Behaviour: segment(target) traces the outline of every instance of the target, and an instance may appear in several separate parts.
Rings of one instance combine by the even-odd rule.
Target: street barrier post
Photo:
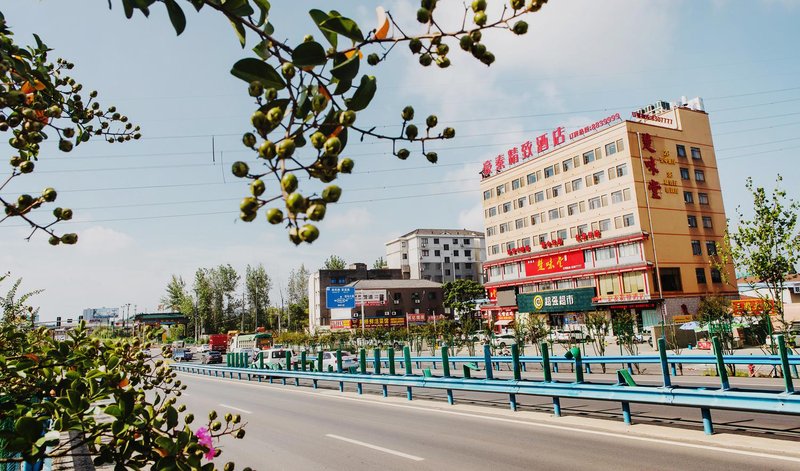
[[[336,368],[337,373],[342,373],[342,355],[341,348],[340,348],[336,350]]]
[[[712,342],[716,359],[716,364],[718,373],[720,378],[722,390],[726,390],[730,389],[727,371],[725,366],[721,344],[721,342],[718,336],[714,336],[712,339]]]
[[[405,375],[409,376],[412,375],[412,368],[410,346],[404,346],[403,349],[404,365]],[[407,398],[409,401],[413,399],[412,387],[407,385]]]
[[[517,344],[511,346],[513,370],[514,380],[519,381],[521,380],[521,376],[519,354],[519,348]],[[515,410],[515,407],[512,409]]]
[[[366,353],[364,348],[359,349],[359,362],[360,372],[361,374],[365,374],[367,373],[366,364]]]
[[[540,342],[540,348],[542,355],[542,362],[544,378],[544,382],[552,382],[552,378],[550,365],[549,350],[549,346],[547,342]]]
[[[471,378],[470,367],[469,369],[468,365],[464,364],[463,366],[462,364],[463,376],[466,380],[467,379]]]
[[[777,340],[785,386],[785,390],[787,394],[794,394],[794,388],[792,380],[791,372],[789,365],[787,350],[784,335],[781,334],[777,336]]]
[[[264,353],[263,351],[260,351],[258,356],[259,364],[259,369],[263,369],[264,367],[263,359]]]
[[[379,348],[374,348],[373,351],[373,366],[374,374],[378,375],[381,374],[380,350]]]
[[[450,377],[450,366],[448,352],[448,348],[446,344],[441,345],[441,355],[443,371],[443,377]]]
[[[484,361],[486,373],[486,379],[493,380],[492,360],[491,355],[491,349],[490,345],[486,344],[482,347],[484,347]]]
[[[714,434],[714,429],[710,409],[705,407],[701,408],[701,412],[704,430],[706,435],[710,435]]]
[[[622,401],[622,407],[624,423],[627,425],[631,425],[632,421],[631,420],[630,403],[626,401]],[[659,341],[664,339],[662,338],[663,339],[659,339]]]
[[[581,353],[580,348],[576,347],[572,347],[564,356],[565,358],[570,359],[574,361],[576,378],[576,383],[584,383],[584,375],[582,365]]]
[[[301,369],[302,371],[306,371],[306,363],[307,353],[304,349],[301,353]]]
[[[396,375],[395,354],[394,348],[389,346],[388,351],[388,361],[389,375]]]
[[[666,350],[666,338],[661,337],[657,340],[659,353],[661,363],[661,367],[663,379],[663,383],[664,387],[671,387],[671,381],[668,366],[668,362]]]
[[[323,363],[324,355],[323,351],[319,351],[317,355],[317,371],[322,372],[323,372]]]

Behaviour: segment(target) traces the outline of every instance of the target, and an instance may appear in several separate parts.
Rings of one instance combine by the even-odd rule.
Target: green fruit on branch
[[[266,216],[269,223],[274,224],[278,224],[282,222],[284,218],[283,212],[277,208],[272,208],[267,211]]]
[[[251,148],[255,146],[256,142],[256,138],[254,134],[249,132],[243,135],[242,141],[245,146]]]
[[[316,149],[321,149],[324,145],[327,138],[322,132],[316,132],[311,135],[311,142],[312,146]]]
[[[522,35],[526,33],[528,30],[528,24],[524,21],[518,21],[518,22],[514,24],[512,29],[514,33],[518,35]]]
[[[276,147],[274,143],[266,139],[260,146],[258,150],[259,155],[261,158],[270,159],[274,158],[276,154]]]
[[[474,19],[473,20],[476,25],[480,26],[484,26],[487,22],[488,18],[485,12],[481,11],[474,15]]]
[[[340,187],[336,185],[330,185],[324,189],[321,195],[323,200],[328,203],[334,203],[338,201],[341,195],[342,191]]]
[[[245,213],[254,212],[258,209],[259,201],[254,197],[245,197],[240,204],[240,210]]]
[[[401,116],[404,121],[409,121],[413,120],[414,116],[414,108],[411,106],[405,106],[401,112]]]
[[[232,171],[233,175],[239,178],[242,178],[248,175],[249,169],[248,165],[245,162],[239,161],[232,163]]]
[[[344,126],[350,126],[355,123],[356,119],[356,113],[351,110],[347,110],[340,114],[339,119],[340,124]]]
[[[34,162],[30,161],[25,161],[20,164],[19,169],[21,173],[26,174],[33,172],[33,171],[35,167]]]
[[[410,154],[409,150],[404,148],[400,148],[397,152],[396,156],[402,160],[404,160],[408,158]]]
[[[257,213],[256,211],[248,212],[242,212],[244,211],[240,212],[240,219],[246,222],[251,222],[257,217]]]
[[[411,124],[406,127],[405,132],[406,137],[411,140],[415,139],[418,135],[418,129],[416,125]]]
[[[409,49],[410,49],[412,53],[416,54],[420,52],[422,48],[423,45],[421,41],[417,38],[412,38],[409,42]]]
[[[319,231],[317,227],[311,224],[305,224],[299,231],[299,236],[304,242],[311,243],[316,240],[319,236]]]
[[[299,192],[295,192],[288,195],[286,199],[286,204],[287,208],[293,213],[299,213],[303,212],[306,208],[306,200]]]
[[[429,115],[426,120],[426,124],[428,128],[434,128],[438,123],[438,117],[434,115]]]
[[[437,163],[438,159],[438,154],[435,152],[429,152],[425,154],[427,160],[432,163]]]
[[[288,158],[292,156],[295,150],[295,143],[293,139],[289,139],[287,138],[278,143],[276,147],[277,156],[283,159]]]
[[[290,173],[286,173],[281,180],[281,186],[283,190],[287,193],[292,193],[297,189],[298,185],[298,179],[294,174]]]
[[[446,127],[443,131],[442,136],[446,139],[451,139],[456,136],[455,135],[455,129],[451,127]]]
[[[337,137],[334,136],[329,138],[325,141],[324,147],[325,153],[332,155],[338,155],[342,149],[342,145],[341,140]]]
[[[308,218],[313,221],[318,221],[323,219],[325,215],[326,211],[326,206],[324,202],[319,202],[313,204],[309,206],[308,210],[305,212]]]
[[[338,168],[339,172],[346,174],[350,174],[352,171],[354,167],[354,162],[352,159],[348,158],[343,158],[338,164]]]
[[[474,0],[471,6],[474,13],[485,11],[486,7],[487,9],[487,4],[486,0]]]
[[[420,8],[417,12],[417,21],[424,24],[429,22],[431,18],[430,10],[429,10],[425,8]]]
[[[56,200],[57,197],[57,193],[55,189],[51,188],[47,188],[42,192],[42,196],[44,200],[48,202],[52,202]]]
[[[78,239],[78,235],[74,233],[68,233],[61,236],[60,241],[65,244],[70,245],[77,243]]]

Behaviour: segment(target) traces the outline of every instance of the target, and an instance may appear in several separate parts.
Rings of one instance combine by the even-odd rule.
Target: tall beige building
[[[634,112],[626,121],[618,113],[567,135],[563,127],[512,148],[484,164],[481,186],[483,197],[487,258],[484,268],[491,304],[483,308],[485,317],[494,319],[500,327],[511,324],[517,311],[550,315],[550,325],[582,324],[585,313],[595,311],[634,312],[641,330],[664,321],[685,321],[696,312],[700,297],[710,294],[737,295],[736,287],[724,284],[722,274],[709,263],[725,233],[726,219],[708,115],[703,110],[702,101],[698,98],[677,105],[661,102]],[[732,264],[725,267],[729,280],[735,280]]]

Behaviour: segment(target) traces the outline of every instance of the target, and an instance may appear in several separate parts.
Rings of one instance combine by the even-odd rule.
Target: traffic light
[[[61,327],[61,318],[60,316],[56,318],[56,327]]]

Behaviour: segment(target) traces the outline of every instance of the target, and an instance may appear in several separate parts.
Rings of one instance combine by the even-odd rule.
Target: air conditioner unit
[[[792,292],[796,294],[800,294],[800,286],[796,286],[792,287]]]

